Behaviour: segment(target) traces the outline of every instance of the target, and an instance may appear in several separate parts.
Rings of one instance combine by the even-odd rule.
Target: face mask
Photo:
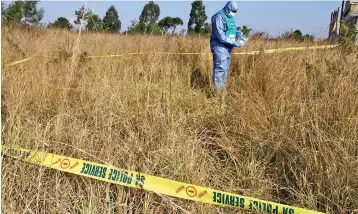
[[[230,15],[234,17],[236,13],[232,12],[230,12]]]

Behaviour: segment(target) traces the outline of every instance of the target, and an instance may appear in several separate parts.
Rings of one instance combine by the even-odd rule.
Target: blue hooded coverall
[[[217,13],[211,18],[212,26],[212,32],[210,42],[211,51],[213,54],[214,69],[213,70],[213,81],[214,87],[219,89],[224,87],[225,83],[227,82],[228,72],[230,64],[231,58],[231,52],[235,42],[232,38],[228,38],[226,34],[227,28],[227,24],[224,15],[220,12],[224,12],[228,17],[233,18],[230,14],[231,11],[237,11],[238,8],[236,3],[232,1],[229,1],[222,10]],[[236,30],[236,25],[235,22],[229,24],[234,24]]]

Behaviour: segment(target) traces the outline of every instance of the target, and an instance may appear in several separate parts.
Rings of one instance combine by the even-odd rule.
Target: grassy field
[[[46,30],[31,30],[2,27],[2,97],[2,144],[13,145],[55,153],[102,163],[110,163],[118,167],[249,196],[330,213],[343,213],[347,209],[358,208],[358,51],[348,52],[341,49],[311,50],[251,56],[237,55],[232,57],[227,96],[223,103],[211,95],[210,83],[212,68],[212,55],[166,55],[154,54],[125,56],[117,58],[88,59],[82,56],[114,54],[144,51],[195,52],[210,52],[208,38],[156,36],[131,36],[108,34],[83,34],[80,39],[79,52],[80,58],[73,63],[71,59],[77,34],[64,31]],[[3,213],[243,213],[250,212],[196,203],[114,185],[49,169],[2,157],[1,209]],[[315,45],[281,41],[252,40],[248,46],[234,52],[284,47]],[[11,67],[4,66],[9,62],[33,56],[53,56],[57,58],[37,57],[23,64]]]

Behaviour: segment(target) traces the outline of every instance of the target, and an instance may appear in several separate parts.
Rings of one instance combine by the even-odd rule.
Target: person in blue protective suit
[[[234,1],[229,1],[222,10],[218,11],[211,19],[212,27],[212,32],[211,36],[210,41],[211,52],[213,53],[213,61],[214,65],[213,74],[213,80],[214,88],[219,89],[223,88],[227,82],[228,72],[231,60],[231,53],[233,46],[238,48],[243,47],[249,38],[241,33],[240,31],[236,31],[236,25],[234,17],[238,9],[237,5]],[[238,38],[238,41],[235,39]]]

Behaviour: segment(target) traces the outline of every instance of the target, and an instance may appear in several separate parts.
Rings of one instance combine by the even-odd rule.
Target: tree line
[[[159,20],[160,12],[160,7],[152,1],[149,1],[143,8],[138,20],[136,19],[132,20],[131,24],[125,32],[131,34],[165,34],[169,33],[174,34],[178,26],[182,26],[184,24],[182,19],[179,17],[172,17],[168,16]],[[20,0],[12,2],[7,7],[4,2],[1,2],[2,18],[2,24],[30,25],[32,26],[41,25],[41,20],[43,19],[44,9],[42,8],[36,8],[39,0],[33,1]],[[121,31],[122,24],[119,18],[118,12],[113,4],[111,5],[103,18],[101,18],[91,10],[87,9],[83,6],[75,11],[76,20],[74,20],[74,24],[78,27],[82,25],[85,30],[91,32],[108,32],[117,33]],[[187,30],[183,29],[181,30],[180,35],[184,35],[186,33],[190,35],[195,34],[211,34],[211,26],[207,21],[208,18],[205,11],[205,7],[202,0],[196,0],[191,3],[191,9],[187,26]],[[287,32],[278,37],[278,39],[305,40],[313,40],[314,36],[307,34],[303,36],[300,30],[297,30],[293,32]],[[59,17],[53,22],[48,24],[46,27],[52,28],[73,29],[74,27],[68,19],[64,17]],[[245,35],[249,35],[252,30],[245,26],[236,28],[242,31]],[[266,32],[256,32],[255,36],[269,38]]]
[[[114,5],[111,5],[103,18],[101,18],[91,10],[87,9],[83,6],[75,11],[76,20],[74,20],[74,27],[66,17],[59,17],[53,22],[48,24],[47,27],[52,28],[73,29],[75,26],[79,27],[82,22],[82,26],[86,31],[107,32],[121,32],[121,22],[117,11]],[[178,26],[182,26],[184,24],[182,19],[179,17],[173,17],[167,16],[160,20],[159,21],[160,11],[160,7],[152,1],[149,1],[149,3],[145,5],[138,20],[135,19],[131,21],[131,24],[125,32],[128,33],[136,33],[165,34],[170,32],[174,34]],[[15,1],[6,6],[4,2],[1,2],[2,16],[2,24],[30,25],[32,26],[44,25],[40,22],[43,18],[44,10],[43,8],[37,9],[38,0],[32,1],[18,0],[20,1]],[[205,7],[202,0],[195,0],[192,4],[192,8],[190,14],[190,18],[188,24],[188,33],[198,33],[207,34],[211,32],[211,28],[210,24],[206,22],[207,18],[205,11]],[[184,34],[186,30],[182,30],[181,33]]]

